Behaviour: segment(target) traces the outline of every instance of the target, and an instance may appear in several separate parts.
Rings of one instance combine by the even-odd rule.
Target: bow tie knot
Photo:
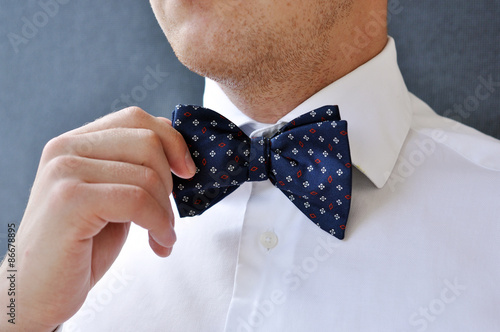
[[[255,137],[251,138],[249,159],[248,160],[248,181],[254,182],[259,181],[266,181],[269,177],[269,171],[271,162],[270,157],[270,139],[265,137]]]

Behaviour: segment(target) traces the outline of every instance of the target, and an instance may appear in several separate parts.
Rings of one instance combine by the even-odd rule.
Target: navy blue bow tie
[[[343,239],[350,206],[351,192],[351,165],[346,121],[340,120],[338,106],[325,106],[298,117],[283,127],[272,137],[248,137],[233,123],[214,111],[200,107],[179,105],[173,113],[173,127],[180,132],[186,141],[197,168],[196,174],[190,179],[182,179],[174,175],[173,195],[181,217],[199,215],[231,193],[246,181],[259,181],[270,180],[274,186],[281,190],[297,208],[322,229],[338,238]]]

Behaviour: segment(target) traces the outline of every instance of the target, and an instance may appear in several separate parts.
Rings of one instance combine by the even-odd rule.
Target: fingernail
[[[167,257],[171,255],[173,248],[174,247],[168,247],[170,248],[166,248],[165,257]]]
[[[168,232],[168,236],[171,240],[172,246],[176,241],[176,234],[174,228],[174,222],[175,218],[172,210],[170,209],[169,213],[171,214],[171,215],[168,221],[169,225],[165,227],[169,228]]]
[[[197,168],[193,160],[192,159],[191,155],[189,151],[187,149],[185,159],[186,165],[191,174],[193,174],[194,175],[197,169]]]
[[[176,239],[176,234],[174,229],[172,226],[170,229],[170,234],[171,232],[170,236],[172,240],[172,247],[173,245],[176,241],[177,237]]]

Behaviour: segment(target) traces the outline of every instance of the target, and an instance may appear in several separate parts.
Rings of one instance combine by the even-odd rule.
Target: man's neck
[[[354,35],[350,35],[350,42],[337,42],[334,50],[330,51],[331,56],[325,61],[311,64],[307,70],[300,71],[292,70],[286,78],[281,77],[279,81],[272,79],[260,85],[262,81],[256,80],[259,84],[248,84],[244,86],[238,86],[231,84],[218,83],[222,89],[234,105],[248,116],[261,123],[274,123],[310,97],[325,87],[351,72],[379,54],[387,44],[387,34],[384,26],[384,33],[376,38],[371,38],[368,43],[361,50],[353,44]],[[339,47],[341,45],[345,48]]]

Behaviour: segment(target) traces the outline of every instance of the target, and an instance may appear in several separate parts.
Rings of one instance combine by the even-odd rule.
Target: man
[[[53,139],[45,147],[29,202],[18,235],[18,328],[28,331],[52,331],[60,325],[66,331],[496,331],[500,326],[500,293],[498,285],[500,254],[497,247],[500,170],[500,144],[495,140],[437,115],[407,91],[397,66],[394,42],[387,36],[385,24],[368,36],[366,47],[356,52],[342,52],[341,45],[350,45],[355,29],[374,19],[371,13],[385,12],[387,4],[385,0],[241,1],[215,1],[151,0],[153,11],[178,57],[188,68],[208,78],[204,103],[229,119],[250,137],[270,137],[289,122],[324,105],[339,105],[341,118],[347,120],[353,169],[352,203],[344,241],[338,239],[318,227],[269,181],[248,182],[199,216],[179,221],[168,199],[173,187],[171,172],[188,180],[197,170],[184,140],[167,119],[155,118],[136,108],[125,109]],[[147,229],[150,247],[161,259],[144,246]],[[2,295],[7,293],[8,280],[2,279]],[[14,327],[2,319],[2,331]],[[130,220],[144,229],[133,226],[129,234]]]

